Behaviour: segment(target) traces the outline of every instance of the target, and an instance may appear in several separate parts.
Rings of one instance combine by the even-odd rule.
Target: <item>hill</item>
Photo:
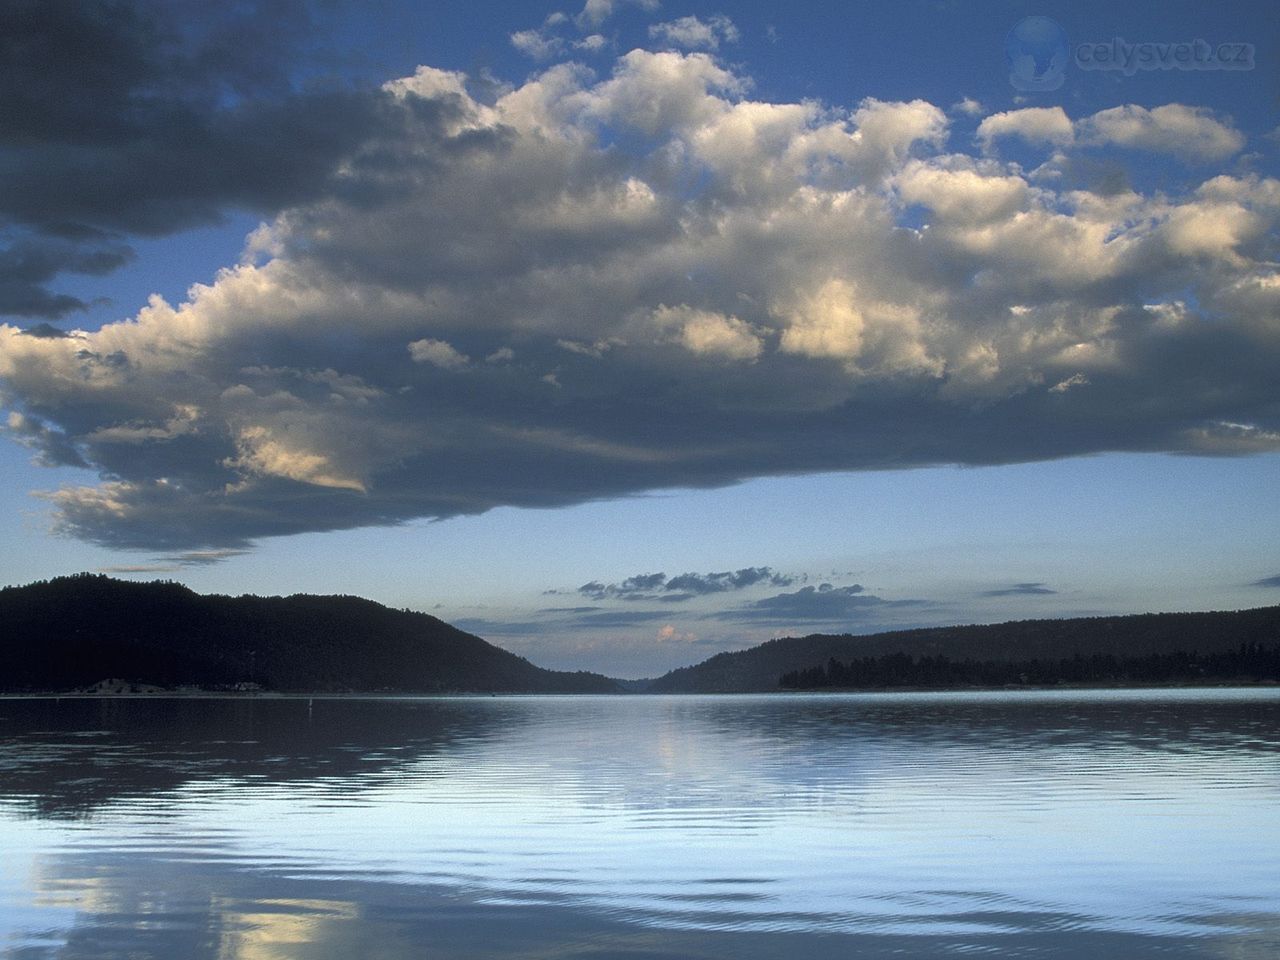
[[[617,682],[597,674],[549,671],[426,614],[394,609],[357,597],[300,595],[277,597],[201,595],[172,582],[137,583],[84,574],[0,590],[0,692],[83,690],[110,678],[163,688],[256,689],[284,692],[475,692],[618,693]]]
[[[841,664],[901,654],[914,658],[943,658],[947,660],[1004,663],[1040,661],[1059,662],[1078,657],[1109,657],[1120,663],[1183,654],[1213,655],[1238,650],[1242,644],[1270,649],[1280,646],[1280,606],[1233,612],[1174,613],[1092,618],[1017,621],[999,624],[916,629],[863,636],[823,635],[776,639],[747,650],[719,654],[693,666],[674,670],[650,683],[648,693],[762,692],[779,690],[781,677],[788,674],[810,674],[835,660]],[[788,686],[824,686],[828,683],[801,683]]]

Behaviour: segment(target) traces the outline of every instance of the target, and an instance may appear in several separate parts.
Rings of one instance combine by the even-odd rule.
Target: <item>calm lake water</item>
[[[1249,960],[1280,958],[1280,691],[1183,691],[717,697],[483,698],[391,700],[0,700],[0,956],[17,958],[342,958],[848,958],[974,956],[1057,958],[1208,957]]]

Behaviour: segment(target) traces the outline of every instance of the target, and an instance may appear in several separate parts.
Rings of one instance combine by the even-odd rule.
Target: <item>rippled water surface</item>
[[[1151,692],[365,700],[0,699],[0,956],[17,958],[579,958],[922,957],[1210,957],[1257,960],[1280,957],[1280,690]]]

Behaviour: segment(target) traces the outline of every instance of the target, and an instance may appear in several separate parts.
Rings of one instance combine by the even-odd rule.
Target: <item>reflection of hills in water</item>
[[[1243,688],[1237,691],[1165,690],[994,691],[959,692],[705,696],[689,698],[690,712],[721,729],[741,736],[746,729],[804,750],[839,739],[905,750],[980,748],[991,752],[1018,751],[1030,755],[1073,745],[1177,753],[1229,746],[1233,750],[1276,752],[1275,738],[1280,728],[1280,699]]]
[[[762,796],[784,787],[798,803],[806,794],[849,796],[888,763],[964,763],[970,755],[1005,756],[1024,766],[1053,761],[1077,748],[1187,754],[1212,750],[1275,752],[1275,731],[1280,728],[1280,700],[1199,696],[1196,691],[1165,691],[1159,696],[1121,691],[1086,693],[891,694],[619,698],[252,699],[248,698],[64,698],[0,699],[0,803],[17,803],[38,817],[81,818],[115,802],[169,793],[192,784],[295,785],[348,794],[400,781],[489,773],[513,780],[572,777],[596,802],[643,809],[671,804],[670,782],[743,809],[743,821],[769,815],[767,805],[754,810]]]
[[[0,924],[13,917],[14,956],[105,957],[265,960],[279,957],[344,958],[573,956],[598,958],[933,957],[965,951],[1046,958],[1266,957],[1274,938],[1276,881],[1257,849],[1272,833],[1274,768],[1280,741],[1280,697],[1264,691],[1158,692],[340,700],[180,700],[0,700],[0,839],[6,858],[0,881]],[[25,881],[32,903],[12,906],[14,882]]]
[[[505,714],[499,710],[475,711],[449,699],[376,703],[324,699],[150,698],[131,699],[64,698],[0,699],[0,801],[26,803],[37,816],[80,817],[114,801],[163,793],[193,782],[245,779],[260,785],[317,780],[332,784],[345,780],[351,790],[376,781],[392,768],[492,736]]]

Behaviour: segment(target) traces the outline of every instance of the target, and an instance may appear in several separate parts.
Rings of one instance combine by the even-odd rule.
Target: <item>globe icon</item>
[[[1056,22],[1046,17],[1034,16],[1025,18],[1015,25],[1006,38],[1005,51],[1011,85],[1019,91],[1051,91],[1062,87],[1070,52],[1066,34]]]

